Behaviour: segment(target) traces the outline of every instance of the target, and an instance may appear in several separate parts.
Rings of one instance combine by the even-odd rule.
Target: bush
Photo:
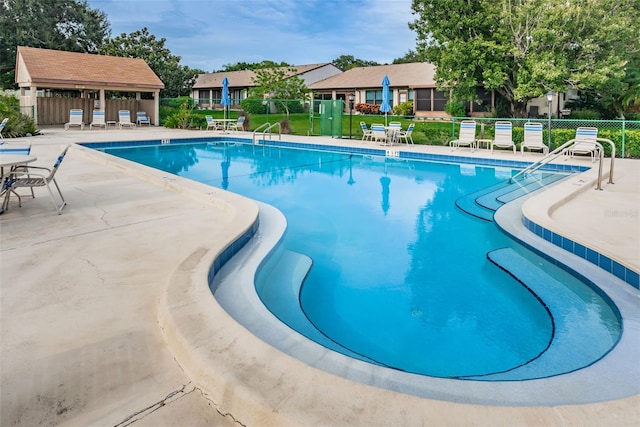
[[[601,118],[601,114],[598,111],[586,109],[582,109],[580,110],[572,110],[570,116],[571,119],[580,119],[593,120],[597,120]]]
[[[401,103],[393,107],[393,114],[396,115],[400,115],[404,116],[413,115],[414,111],[413,108],[413,104],[412,100],[407,102]]]
[[[243,110],[250,114],[264,114],[267,107],[263,104],[264,100],[255,98],[246,98],[241,100],[240,104]]]
[[[359,104],[355,104],[354,109],[358,112],[362,114],[379,114],[380,112],[380,106],[375,104],[357,103]]]
[[[193,103],[183,100],[183,102],[177,110],[166,118],[163,125],[168,128],[179,128],[181,129],[198,128],[202,127],[202,123],[207,121],[200,115],[193,114]]]
[[[463,103],[459,101],[448,100],[445,106],[445,112],[451,116],[456,117],[466,117],[466,110]]]
[[[8,121],[2,132],[3,137],[21,137],[40,134],[36,126],[32,118],[24,114],[20,113],[19,100],[14,96],[0,92],[0,121],[6,117]]]

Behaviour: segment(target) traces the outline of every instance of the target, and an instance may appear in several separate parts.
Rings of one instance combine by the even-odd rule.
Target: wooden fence
[[[93,110],[96,109],[98,100],[86,98],[72,98],[40,97],[38,100],[38,125],[61,125],[69,121],[69,111],[72,109],[83,109],[83,120],[85,124],[91,123],[92,119]],[[131,115],[131,120],[135,122],[136,113],[143,110],[150,118],[152,124],[157,124],[154,112],[154,100],[137,100],[115,99],[107,99],[105,102],[105,120],[118,122],[118,110],[129,110]]]

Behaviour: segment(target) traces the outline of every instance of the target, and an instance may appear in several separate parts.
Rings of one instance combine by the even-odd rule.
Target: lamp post
[[[551,152],[551,121],[552,105],[553,97],[554,93],[552,91],[548,91],[546,95],[548,106],[548,147],[549,151],[547,152]]]
[[[354,103],[354,101],[355,97],[353,93],[348,94],[349,106],[349,133],[349,138],[351,141],[352,137],[352,114]]]

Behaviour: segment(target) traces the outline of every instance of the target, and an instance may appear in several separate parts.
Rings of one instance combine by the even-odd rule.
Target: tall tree
[[[254,70],[263,68],[284,67],[290,67],[291,65],[285,62],[278,63],[270,60],[265,60],[260,62],[254,63],[239,62],[234,64],[225,64],[222,70],[216,71],[215,70],[212,72],[228,72],[233,71]]]
[[[640,11],[639,0],[568,0],[560,2],[556,0],[413,0],[412,8],[418,17],[409,27],[417,32],[419,55],[437,66],[436,77],[438,86],[450,88],[457,99],[474,100],[479,86],[495,90],[509,102],[515,115],[523,115],[528,100],[542,95],[549,90],[565,92],[567,85],[580,89],[589,88],[597,90],[623,78],[629,50],[638,50],[640,28],[637,24]],[[456,11],[452,17],[450,11]]]
[[[105,14],[98,10],[91,9],[85,0],[0,0],[0,78],[3,88],[9,88],[14,87],[14,74],[17,46],[23,46],[79,52],[96,53],[101,45],[104,39],[110,35],[110,28]]]
[[[365,67],[381,65],[376,62],[372,61],[368,61],[356,58],[352,55],[341,55],[341,56],[333,60],[332,64],[344,71],[354,68],[359,67]]]
[[[147,27],[129,34],[122,33],[121,35],[105,41],[99,52],[106,55],[144,59],[152,70],[156,73],[166,86],[161,92],[161,97],[175,97],[188,95],[197,75],[203,72],[202,70],[192,70],[185,66],[180,65],[181,57],[173,55],[169,49],[165,47],[166,38],[157,39],[155,35],[149,34]]]
[[[296,75],[297,69],[293,67],[273,67],[256,69],[251,81],[256,85],[251,91],[250,97],[265,97],[276,100],[276,102],[286,110],[287,117],[289,117],[291,105],[298,105],[300,100],[306,99],[309,91],[302,79]]]
[[[394,59],[393,64],[413,63],[417,62],[421,62],[420,55],[419,57],[418,53],[412,50],[409,50],[403,57]]]

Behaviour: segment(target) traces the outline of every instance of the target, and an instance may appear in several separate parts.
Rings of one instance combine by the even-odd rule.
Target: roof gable
[[[435,67],[432,63],[421,62],[417,63],[395,64],[366,67],[359,67],[348,70],[342,73],[314,83],[309,85],[310,90],[337,89],[345,89],[381,87],[381,83],[384,76],[387,75],[390,81],[392,87],[435,87]]]
[[[240,88],[253,87],[257,86],[253,82],[253,78],[256,73],[252,70],[235,71],[208,73],[198,75],[192,89],[205,89],[222,87],[222,80],[227,77],[230,87]],[[317,64],[311,64],[286,67],[278,67],[286,70],[293,67],[296,71],[292,73],[287,73],[288,77],[297,76],[301,77],[305,74],[328,66],[337,69],[333,64],[327,63],[321,63]]]
[[[55,85],[84,86],[88,88],[97,87],[106,87],[152,89],[164,89],[164,84],[143,59],[117,57],[101,55],[61,51],[19,46],[16,61],[16,82],[21,86],[36,85],[40,86],[50,84]]]

